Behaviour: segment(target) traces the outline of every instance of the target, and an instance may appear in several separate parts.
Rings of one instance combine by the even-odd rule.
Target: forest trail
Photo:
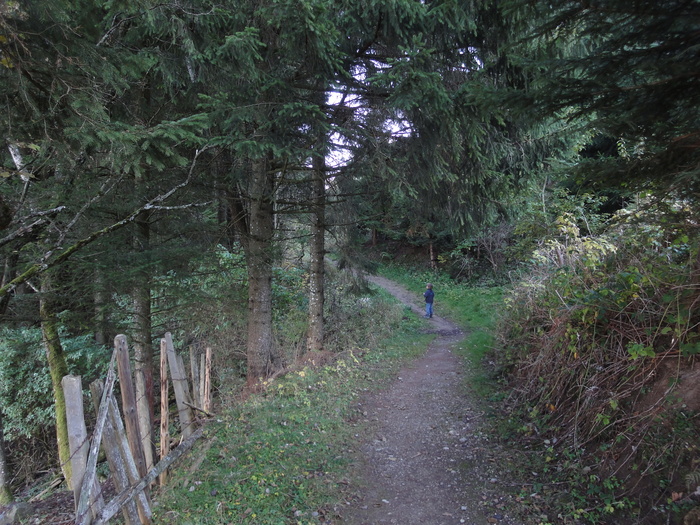
[[[358,410],[372,426],[370,433],[360,444],[359,493],[344,510],[342,523],[349,525],[399,524],[403,525],[502,524],[517,524],[503,511],[506,495],[501,477],[498,472],[498,445],[483,432],[483,414],[471,399],[463,383],[468,371],[461,359],[452,350],[463,342],[465,335],[457,326],[439,314],[439,292],[436,292],[436,313],[432,319],[426,319],[426,329],[438,334],[426,354],[403,369],[392,386],[361,399]],[[369,280],[389,292],[418,315],[423,315],[421,299],[394,282],[378,276],[370,276]]]

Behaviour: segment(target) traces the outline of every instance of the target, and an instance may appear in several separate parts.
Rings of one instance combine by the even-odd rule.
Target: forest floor
[[[468,388],[469,371],[465,362],[453,351],[464,341],[465,335],[458,326],[436,313],[432,319],[426,319],[426,329],[437,335],[425,355],[402,370],[395,382],[385,389],[367,396],[358,404],[358,411],[373,429],[361,445],[357,476],[359,488],[342,511],[343,523],[350,525],[400,524],[404,525],[499,524],[522,523],[507,513],[518,485],[513,484],[505,468],[508,453],[486,429],[484,414]],[[388,291],[417,315],[425,313],[414,295],[390,280],[380,277],[370,277],[372,282]]]

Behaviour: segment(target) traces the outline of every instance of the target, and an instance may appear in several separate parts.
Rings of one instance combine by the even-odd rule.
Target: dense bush
[[[5,437],[9,441],[19,437],[28,437],[41,432],[43,428],[55,425],[52,387],[40,328],[26,328],[14,329],[3,327],[0,330],[0,404],[3,408]],[[89,383],[104,374],[109,360],[110,350],[95,345],[91,336],[63,337],[62,344],[70,374],[82,376],[84,389],[88,391]]]
[[[650,215],[622,213],[603,235],[581,235],[572,215],[561,215],[557,221],[558,235],[548,236],[534,253],[531,273],[506,297],[507,308],[499,329],[501,351],[496,356],[512,388],[511,401],[522,417],[520,430],[534,439],[557,443],[550,454],[596,455],[585,460],[594,465],[594,479],[621,478],[610,487],[615,505],[592,492],[575,504],[609,512],[627,504],[623,497],[646,493],[634,506],[647,508],[670,502],[670,487],[683,491],[682,473],[689,473],[693,461],[698,461],[697,447],[689,445],[689,438],[700,429],[697,413],[699,400],[692,393],[693,385],[683,381],[693,366],[693,356],[700,352],[700,269],[697,265],[697,239],[691,238],[692,224],[679,212],[649,221]],[[575,513],[582,518],[597,519],[593,511]]]

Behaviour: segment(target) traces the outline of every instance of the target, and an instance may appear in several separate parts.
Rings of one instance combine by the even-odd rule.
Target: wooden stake
[[[160,422],[160,458],[165,458],[170,451],[169,418],[169,397],[168,376],[167,353],[167,344],[165,339],[161,339],[160,350],[160,397],[161,401],[160,412],[161,417]],[[159,477],[160,486],[167,484],[168,472],[165,468]]]
[[[204,396],[203,403],[203,407],[206,412],[210,413],[212,409],[211,381],[212,355],[212,351],[211,347],[206,347],[206,355],[205,364],[203,396]]]
[[[147,392],[146,385],[152,384],[152,380],[147,382],[143,369],[139,369],[135,371],[135,394],[137,418],[139,431],[141,438],[141,448],[144,454],[144,464],[146,472],[152,468],[155,462],[154,456],[153,439],[153,427],[150,404],[152,396],[152,393]]]
[[[61,382],[66,402],[66,411],[68,426],[68,434],[73,476],[73,486],[76,512],[78,509],[83,480],[86,472],[89,451],[89,444],[85,422],[81,376],[68,375],[63,377]],[[95,517],[104,505],[104,501],[101,496],[100,488],[97,481],[94,477],[94,485],[89,500],[90,514]],[[89,517],[85,522],[89,524]]]
[[[117,357],[117,365],[121,390],[123,412],[127,436],[133,457],[140,476],[145,476],[147,472],[144,452],[139,429],[139,425],[136,404],[136,397],[133,383],[126,336],[122,335],[117,335],[115,339],[115,349]]]
[[[76,513],[76,525],[82,525],[90,522],[89,502],[91,501],[91,494],[96,478],[96,469],[97,459],[103,432],[108,413],[106,399],[111,396],[116,378],[114,370],[114,364],[117,352],[115,348],[107,376],[106,383],[97,417],[94,431],[90,446],[85,473],[82,482],[80,492],[80,497]]]
[[[199,385],[199,370],[197,358],[196,353],[196,349],[194,345],[189,345],[190,367],[190,373],[192,385],[192,400],[194,405],[201,406],[200,392]]]
[[[199,375],[197,379],[199,382],[199,394],[198,405],[203,407],[205,398],[206,396],[205,391],[206,383],[205,379],[206,371],[206,357],[205,353],[201,353],[199,357],[200,357]]]
[[[132,455],[129,442],[115,398],[112,395],[109,399],[109,417],[111,422],[115,429],[116,433],[120,452],[125,461],[126,470],[130,487],[136,486],[141,480],[136,464]],[[150,506],[150,501],[147,493],[144,490],[135,492],[137,501],[139,519],[142,525],[148,525],[151,523],[152,513]],[[110,506],[111,502],[106,506]],[[129,488],[124,490],[130,490]]]
[[[127,474],[127,468],[125,460],[121,452],[117,435],[109,416],[105,423],[103,435],[103,443],[102,447],[107,458],[115,487],[117,491],[123,491],[129,487],[129,478]],[[122,508],[122,512],[126,525],[135,525],[139,523],[139,516],[135,502],[131,500]],[[96,380],[90,385],[95,411],[99,413],[99,404],[104,389],[101,380]]]
[[[168,331],[165,335],[166,346],[169,366],[178,409],[178,413],[182,432],[185,439],[191,436],[194,430],[193,425],[194,418],[191,410],[186,403],[192,404],[188,393],[187,382],[184,372],[184,367],[180,364],[182,360],[175,352],[171,335]]]

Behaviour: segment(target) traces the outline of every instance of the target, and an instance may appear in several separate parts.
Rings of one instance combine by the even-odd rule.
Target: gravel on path
[[[400,524],[405,525],[500,524],[514,525],[518,523],[506,514],[504,502],[507,498],[499,473],[497,451],[500,447],[483,432],[483,415],[463,385],[468,373],[466,365],[452,350],[463,341],[465,335],[455,324],[437,314],[431,319],[426,319],[426,329],[438,334],[426,354],[402,370],[394,383],[384,390],[366,396],[358,405],[358,409],[372,429],[370,436],[360,436],[358,470],[359,481],[355,496],[344,509],[342,523],[350,525]],[[419,298],[390,280],[374,276],[369,279],[387,290],[419,315],[423,313]]]

